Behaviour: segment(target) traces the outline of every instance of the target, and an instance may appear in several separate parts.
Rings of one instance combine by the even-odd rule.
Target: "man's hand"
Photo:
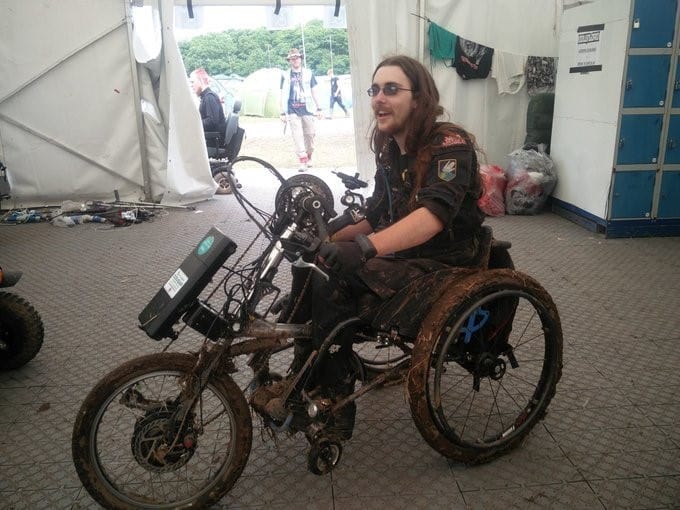
[[[345,275],[351,274],[363,264],[363,255],[361,249],[357,243],[353,241],[343,241],[341,242],[331,242],[322,244],[319,254],[324,264],[338,274]]]
[[[328,236],[330,239],[336,233],[346,227],[355,223],[353,217],[348,213],[344,213],[336,217],[329,222],[326,227]]]
[[[281,113],[280,116],[280,120],[284,123],[286,123],[288,121],[288,117],[286,113]]]
[[[376,251],[370,240],[364,234],[359,234],[354,241],[349,241],[329,242],[322,244],[319,253],[323,263],[335,272],[341,275],[347,275],[352,273],[360,267],[369,259],[376,255]]]

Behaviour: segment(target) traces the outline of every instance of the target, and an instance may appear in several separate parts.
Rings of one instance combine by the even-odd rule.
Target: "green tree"
[[[286,57],[290,48],[294,47],[303,49],[301,28],[272,31],[262,28],[252,30],[229,30],[219,33],[206,34],[180,43],[179,47],[187,72],[202,66],[210,74],[235,74],[246,76],[258,69],[268,67],[288,68]],[[323,75],[332,66],[336,74],[347,74],[350,70],[346,29],[325,29],[321,20],[313,20],[303,26],[307,66],[317,75]]]

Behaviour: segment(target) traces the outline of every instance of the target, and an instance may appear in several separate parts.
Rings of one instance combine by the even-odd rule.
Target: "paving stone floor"
[[[528,508],[639,509],[680,508],[680,238],[606,239],[550,213],[527,217],[509,216],[488,220],[498,238],[511,240],[516,268],[535,276],[552,295],[560,312],[565,337],[563,375],[548,414],[519,449],[489,464],[471,467],[449,462],[431,449],[419,435],[411,419],[402,386],[371,392],[360,400],[354,439],[346,444],[341,464],[330,475],[319,477],[306,471],[306,441],[301,437],[282,438],[277,445],[262,440],[256,431],[250,460],[237,484],[216,508],[255,509],[489,509]],[[108,371],[136,355],[160,350],[162,345],[147,338],[137,327],[137,314],[211,226],[216,225],[242,245],[253,235],[253,224],[244,217],[233,196],[225,195],[196,205],[200,211],[165,209],[151,221],[120,229],[91,223],[62,229],[48,224],[0,225],[0,265],[25,272],[15,291],[30,301],[41,314],[45,325],[45,344],[36,358],[22,369],[0,373],[0,509],[98,508],[81,485],[72,463],[70,449],[72,422],[86,392]],[[254,170],[238,174],[247,194],[268,206],[274,186]],[[336,178],[326,169],[312,169],[337,191]]]

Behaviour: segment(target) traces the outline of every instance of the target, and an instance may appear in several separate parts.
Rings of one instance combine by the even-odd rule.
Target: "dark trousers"
[[[347,114],[347,110],[342,101],[342,99],[341,95],[337,95],[339,96],[331,96],[330,101],[330,114],[332,117],[334,105],[337,103],[341,108],[344,112],[346,114]]]
[[[328,281],[316,272],[308,269],[293,268],[293,283],[290,301],[280,320],[290,317],[290,323],[302,323],[311,319],[313,326],[313,340],[297,340],[295,346],[295,358],[290,370],[295,371],[300,369],[312,351],[320,347],[338,324],[353,317],[358,317],[363,321],[338,330],[333,340],[331,349],[320,359],[310,381],[309,386],[321,385],[342,394],[352,377],[352,344],[358,328],[370,321],[376,307],[391,297],[406,284],[424,275],[451,266],[438,261],[427,259],[397,259],[381,257],[369,260],[356,274],[341,278],[331,273]],[[299,301],[294,298],[303,295]]]

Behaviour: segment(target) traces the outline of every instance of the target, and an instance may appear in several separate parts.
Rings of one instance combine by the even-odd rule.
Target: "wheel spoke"
[[[415,352],[409,385],[412,413],[419,429],[429,443],[446,456],[467,461],[488,460],[517,445],[542,416],[555,391],[555,385],[561,373],[561,357],[562,339],[558,316],[550,297],[531,278],[504,271],[497,271],[497,281],[483,272],[469,277],[455,299],[442,300],[441,307],[432,311],[427,320],[430,328],[418,340],[427,344]],[[425,382],[425,401],[419,395],[418,380]],[[489,314],[483,322],[473,320],[481,310]],[[429,414],[421,411],[422,402],[429,407]]]
[[[139,358],[148,361],[149,368],[144,371],[142,363],[128,362],[130,369],[119,368],[100,382],[83,404],[84,409],[91,410],[85,422],[78,419],[74,428],[74,457],[80,478],[92,496],[104,506],[138,506],[166,508],[215,501],[228,489],[235,479],[228,478],[233,470],[239,472],[245,464],[250,447],[251,427],[249,411],[243,395],[233,381],[214,383],[210,380],[202,392],[193,411],[178,410],[179,382],[192,367],[194,357],[182,354],[165,353]],[[240,440],[247,439],[246,445],[236,441],[238,427],[246,426],[248,431]],[[132,395],[132,387],[140,407],[122,395]],[[82,450],[80,437],[88,437],[86,449]],[[241,407],[237,415],[232,408],[235,401]],[[204,411],[209,420],[201,421]]]

